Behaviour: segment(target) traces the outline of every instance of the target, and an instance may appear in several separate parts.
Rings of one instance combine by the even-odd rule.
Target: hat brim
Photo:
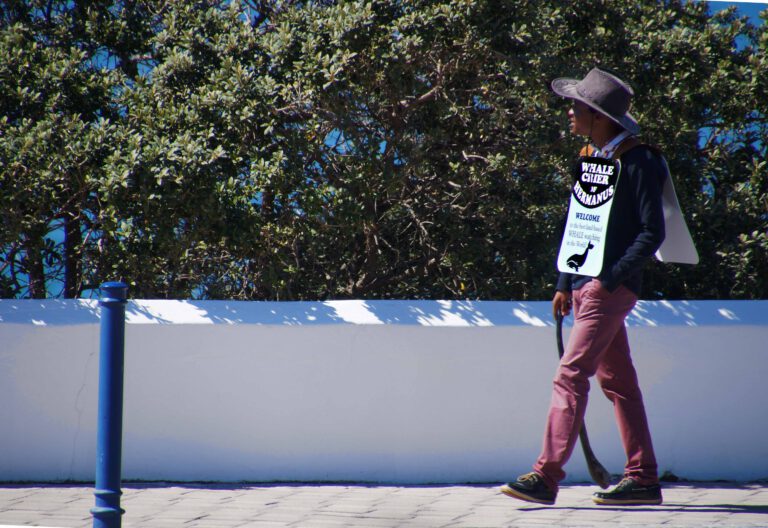
[[[594,103],[581,96],[577,91],[576,86],[580,81],[576,79],[566,78],[558,78],[552,81],[551,86],[552,90],[559,96],[580,101],[588,106],[604,115],[632,134],[638,134],[640,131],[640,126],[634,117],[628,112],[621,116],[616,116],[609,113]]]

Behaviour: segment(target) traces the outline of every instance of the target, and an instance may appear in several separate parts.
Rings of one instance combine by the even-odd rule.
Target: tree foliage
[[[556,276],[554,262],[567,200],[570,166],[581,142],[567,134],[566,103],[548,91],[549,80],[562,76],[580,77],[596,64],[632,79],[637,95],[633,111],[643,127],[643,139],[663,148],[703,262],[697,267],[652,264],[644,296],[652,298],[768,298],[768,180],[767,175],[768,33],[729,12],[711,16],[705,3],[499,0],[324,1],[30,0],[5,2],[0,11],[0,294],[5,297],[81,296],[108,280],[126,280],[134,297],[258,299],[417,298],[549,299]]]

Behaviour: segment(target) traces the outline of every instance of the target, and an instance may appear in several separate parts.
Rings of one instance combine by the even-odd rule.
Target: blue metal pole
[[[121,485],[122,429],[123,400],[125,309],[127,298],[127,285],[119,282],[108,282],[101,285],[101,298],[99,302],[101,309],[98,416],[97,453],[95,485],[95,506],[91,511],[93,518],[93,528],[120,528],[123,511],[120,506]]]

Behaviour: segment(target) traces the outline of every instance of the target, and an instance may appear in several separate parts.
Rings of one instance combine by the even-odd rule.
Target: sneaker
[[[503,485],[500,489],[501,492],[511,497],[530,502],[550,505],[554,504],[557,493],[549,488],[540,475],[534,472],[532,472],[521,476],[514,482]]]
[[[640,485],[637,480],[626,476],[614,489],[606,492],[597,492],[593,494],[593,500],[596,504],[607,505],[658,505],[662,503],[662,498],[661,487],[659,484],[647,485]]]

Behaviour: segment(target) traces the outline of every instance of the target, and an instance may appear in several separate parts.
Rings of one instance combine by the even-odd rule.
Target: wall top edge
[[[515,301],[467,301],[351,300],[294,302],[236,301],[133,300],[126,304],[126,324],[177,324],[302,326],[335,325],[393,325],[455,327],[527,326],[536,327],[553,326],[550,301],[519,302]],[[748,301],[714,300],[700,301],[640,301],[627,319],[627,325],[637,327],[676,326],[768,326],[768,300]],[[98,324],[100,308],[97,300],[0,300],[0,324],[25,324],[43,326]],[[570,316],[565,323],[570,324]]]

